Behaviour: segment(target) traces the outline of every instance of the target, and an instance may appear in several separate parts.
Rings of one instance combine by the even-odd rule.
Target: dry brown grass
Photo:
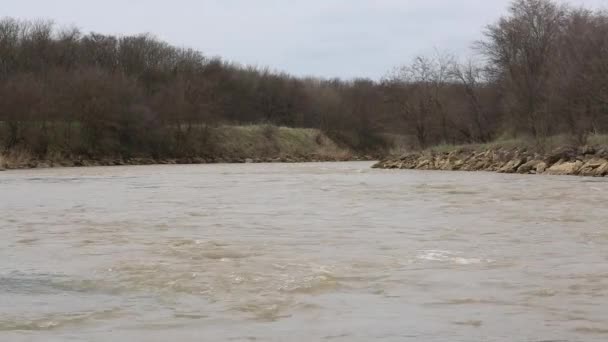
[[[0,156],[0,168],[10,169],[23,168],[30,164],[33,159],[32,155],[29,152],[21,150],[15,150]]]
[[[590,135],[587,139],[589,145],[597,146],[601,146],[608,147],[608,134],[592,134],[594,135]]]
[[[587,137],[586,141],[581,143],[576,137],[569,135],[558,135],[542,138],[544,139],[535,139],[527,137],[523,137],[511,139],[501,139],[491,142],[483,144],[469,144],[457,145],[443,144],[431,147],[425,151],[441,153],[455,151],[485,151],[495,149],[504,149],[508,150],[519,149],[525,149],[540,152],[549,152],[562,147],[579,147],[584,145],[608,147],[608,135],[603,135],[598,134]]]
[[[353,152],[339,146],[319,130],[313,129],[292,128],[267,125],[250,125],[248,126],[223,126],[211,128],[207,143],[211,157],[226,161],[242,161],[246,159],[251,159],[259,161],[279,160],[286,161],[298,161],[331,160],[338,161],[353,159]],[[35,167],[73,166],[75,160],[60,153],[51,151],[46,156],[37,158],[26,150],[18,149],[0,156],[0,169],[15,169]],[[99,161],[104,162],[104,158],[89,160],[94,165]],[[105,158],[113,162],[113,158]]]
[[[349,159],[352,155],[351,151],[339,147],[329,138],[319,130],[311,129],[280,127],[265,125],[251,125],[247,126],[222,126],[213,130],[211,141],[217,155],[238,158],[268,158],[317,156],[323,158],[329,158],[338,160]]]

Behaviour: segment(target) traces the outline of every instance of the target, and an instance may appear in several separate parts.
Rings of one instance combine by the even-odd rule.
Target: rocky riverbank
[[[457,149],[447,152],[430,151],[409,153],[399,157],[388,158],[377,163],[373,168],[393,169],[442,170],[475,171],[488,171],[504,173],[566,175],[590,176],[599,177],[608,176],[608,148],[592,147],[581,147],[579,148],[560,148],[548,153],[541,153],[525,148],[493,148],[483,151],[463,149]]]

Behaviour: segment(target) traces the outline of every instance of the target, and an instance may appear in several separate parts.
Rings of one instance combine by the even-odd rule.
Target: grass
[[[592,134],[594,135],[590,135],[587,139],[589,145],[598,146],[607,146],[608,148],[608,134]]]
[[[339,146],[319,130],[314,129],[280,127],[269,125],[226,126],[210,127],[205,139],[205,156],[230,161],[241,161],[245,159],[262,160],[278,159],[297,160],[351,160],[354,154],[348,149]],[[48,165],[68,165],[80,157],[70,157],[71,154],[59,153],[53,150],[49,150],[44,157],[37,157],[28,150],[20,149],[14,149],[0,156],[0,168],[22,168],[42,162]],[[96,160],[121,158],[112,156],[99,155],[98,157],[86,158]],[[164,159],[173,157],[169,155]]]
[[[493,142],[476,144],[463,144],[459,145],[445,144],[436,145],[425,150],[428,151],[440,153],[444,153],[453,151],[457,150],[462,151],[481,151],[493,149],[509,149],[518,148],[529,147],[533,146],[533,142],[527,139],[507,139],[505,140],[498,140]]]
[[[16,166],[21,166],[29,164],[33,159],[32,155],[28,152],[23,150],[15,150],[9,152],[5,154],[0,154],[0,169],[9,168],[13,168]]]
[[[561,147],[578,147],[582,145],[599,146],[603,146],[608,147],[608,135],[595,134],[587,137],[586,142],[582,144],[574,137],[570,135],[558,135],[547,137],[543,139],[534,139],[530,137],[525,137],[506,139],[499,139],[492,142],[480,144],[464,144],[458,145],[442,144],[431,147],[425,150],[425,152],[445,153],[455,151],[477,151],[477,152],[490,150],[503,149],[511,150],[516,149],[525,149],[543,152],[548,152]]]
[[[347,156],[350,152],[337,146],[334,142],[318,130],[314,129],[279,127],[268,125],[251,125],[247,126],[221,126],[213,129],[212,133],[211,142],[216,150],[215,153],[226,156],[248,158],[286,157],[290,156],[301,157],[315,155],[340,159]]]

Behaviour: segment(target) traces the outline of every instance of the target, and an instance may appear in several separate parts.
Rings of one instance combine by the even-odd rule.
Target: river
[[[608,179],[372,169],[369,162],[347,163],[267,164],[74,168],[0,172],[0,341],[496,341],[608,341]]]

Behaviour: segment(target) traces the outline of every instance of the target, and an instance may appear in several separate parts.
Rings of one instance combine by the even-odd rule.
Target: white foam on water
[[[480,264],[486,262],[491,262],[494,260],[475,258],[476,257],[469,258],[461,257],[462,253],[453,251],[445,250],[424,250],[417,253],[416,259],[426,261],[445,262],[460,265],[465,265]]]

